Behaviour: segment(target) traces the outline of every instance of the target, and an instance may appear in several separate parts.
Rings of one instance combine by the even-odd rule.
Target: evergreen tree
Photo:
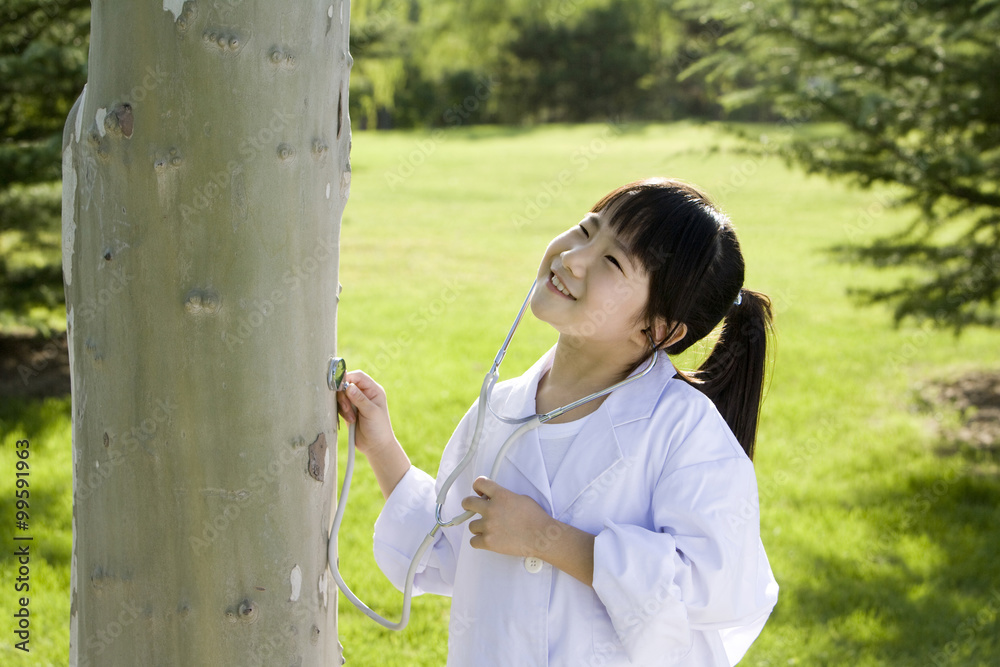
[[[849,0],[721,2],[694,1],[678,5],[684,16],[700,20],[717,38],[716,48],[688,69],[693,73],[710,73],[730,108],[768,102],[790,125],[833,119],[839,130],[819,141],[813,137],[794,142],[788,153],[810,171],[849,178],[864,186],[887,185],[898,203],[919,211],[909,227],[862,246],[851,242],[878,221],[864,221],[846,228],[845,245],[837,249],[847,258],[899,269],[903,276],[887,288],[856,290],[867,301],[893,304],[897,321],[909,317],[959,329],[969,325],[998,326],[997,300],[1000,295],[1000,67],[1000,0],[950,2],[946,0],[866,1]]]
[[[56,323],[60,321],[63,292],[59,245],[60,196],[57,182],[60,176],[60,147],[63,122],[86,80],[86,61],[89,44],[90,3],[86,0],[5,0],[0,23],[0,253],[0,326],[18,326],[47,331],[50,321],[48,309],[57,309]]]

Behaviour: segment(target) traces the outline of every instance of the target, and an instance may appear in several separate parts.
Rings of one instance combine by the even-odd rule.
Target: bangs
[[[714,206],[707,197],[690,184],[674,179],[656,178],[629,183],[611,192],[594,205],[591,212],[607,211],[609,227],[626,248],[631,258],[638,261],[649,274],[661,268],[675,254],[678,243],[683,243],[687,224],[708,214],[721,230],[730,225],[729,219]]]

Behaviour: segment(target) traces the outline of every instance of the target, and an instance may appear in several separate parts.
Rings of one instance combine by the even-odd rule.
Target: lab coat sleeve
[[[614,628],[632,661],[642,664],[676,664],[691,650],[693,631],[718,631],[731,664],[739,660],[761,629],[775,603],[778,592],[760,542],[756,483],[751,462],[743,457],[694,464],[665,474],[653,487],[652,528],[607,522],[595,539],[593,587],[610,615]]]
[[[435,508],[439,482],[420,469],[411,467],[393,490],[375,524],[374,537],[374,556],[379,567],[396,588],[402,591],[411,561],[421,543],[436,523]],[[450,596],[454,580],[462,526],[455,526],[437,531],[432,545],[424,555],[416,571],[413,594],[429,593]],[[455,468],[468,447],[467,436],[471,430],[470,419],[474,421],[475,404],[456,428],[442,456],[439,476],[441,481]],[[463,486],[461,478],[455,483],[442,514],[449,518],[461,512],[461,496],[469,495],[470,483]]]
[[[415,467],[411,467],[393,490],[375,524],[374,553],[377,564],[394,586],[402,592],[411,560],[425,537],[435,524],[435,501],[434,480],[425,472]],[[455,566],[455,554],[450,544],[439,530],[434,542],[418,567],[414,582],[413,594],[418,595],[426,592],[450,596]]]

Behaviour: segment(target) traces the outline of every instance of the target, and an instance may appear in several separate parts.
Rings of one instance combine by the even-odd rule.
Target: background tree
[[[696,1],[679,5],[684,16],[718,27],[715,48],[688,71],[701,74],[709,72],[729,108],[768,103],[792,126],[815,121],[836,121],[836,130],[818,139],[814,133],[789,145],[788,154],[811,171],[849,178],[863,186],[886,185],[901,204],[913,205],[920,212],[909,227],[862,246],[850,242],[876,222],[868,219],[846,229],[848,242],[838,249],[845,257],[902,270],[892,287],[856,290],[865,300],[894,304],[896,321],[909,317],[959,329],[972,324],[997,327],[1000,278],[1000,97],[999,0],[953,3],[942,0],[887,1],[821,0],[809,3],[767,0],[750,3]]]
[[[62,330],[62,279],[59,260],[59,196],[60,144],[63,122],[86,79],[86,58],[89,41],[90,2],[86,0],[7,0],[0,11],[0,184],[0,328]]]
[[[398,125],[410,125],[396,117],[397,107],[395,101],[401,90],[411,87],[415,78],[419,79],[419,67],[414,65],[415,58],[413,40],[420,14],[418,0],[361,0],[352,7],[352,23],[350,41],[351,52],[357,58],[357,65],[352,73],[351,88],[352,116],[358,124],[358,129],[385,129]],[[406,114],[405,105],[397,111]]]
[[[634,13],[627,2],[616,1],[607,6],[580,10],[570,23],[515,17],[512,24],[512,37],[503,50],[506,55],[500,71],[502,118],[508,122],[537,121],[579,122],[596,119],[636,117],[642,93],[638,83],[653,65],[653,59],[648,50],[637,43]]]
[[[347,114],[349,2],[345,0],[152,3],[94,0],[89,81],[66,121],[63,143],[63,256],[72,383],[74,491],[70,665],[339,665],[336,637],[336,592],[327,572],[327,534],[336,476],[336,412],[326,381],[326,364],[335,349],[339,224],[350,186],[350,126]]]

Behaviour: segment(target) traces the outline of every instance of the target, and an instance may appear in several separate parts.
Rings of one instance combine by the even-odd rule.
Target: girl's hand
[[[393,431],[387,405],[387,398],[384,389],[369,376],[361,371],[351,371],[345,375],[345,389],[336,393],[339,413],[348,424],[357,423],[355,434],[355,444],[358,450],[369,458],[392,447],[399,447]]]
[[[546,530],[554,521],[537,502],[527,496],[514,493],[482,475],[474,481],[473,488],[479,495],[466,497],[462,502],[463,509],[478,513],[481,517],[468,523],[473,536],[470,541],[472,547],[508,555],[525,557],[532,556],[540,557],[546,546]]]

